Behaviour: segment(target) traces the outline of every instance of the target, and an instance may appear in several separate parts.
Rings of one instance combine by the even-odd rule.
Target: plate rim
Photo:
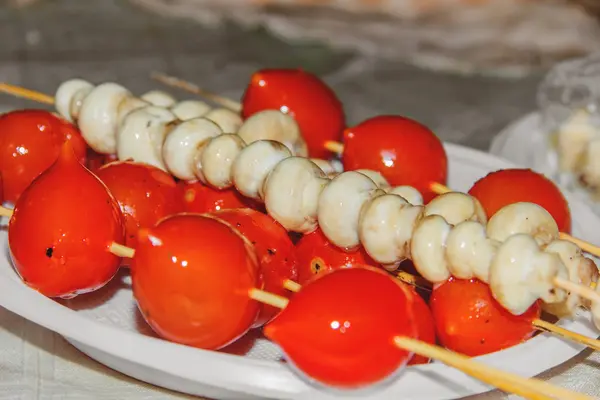
[[[117,358],[196,382],[202,382],[228,390],[256,396],[287,398],[334,399],[339,397],[315,388],[301,379],[289,368],[282,363],[272,361],[247,358],[240,360],[240,356],[206,350],[197,349],[128,331],[87,317],[42,295],[9,276],[4,268],[0,268],[0,306],[9,310],[70,340],[74,340]],[[512,162],[482,151],[450,143],[444,143],[449,160],[450,170],[453,162],[461,161],[478,165],[490,170],[516,167]],[[564,344],[560,339],[541,334],[526,342],[504,351],[476,358],[490,365],[505,366],[504,359],[530,353],[543,343],[549,348]],[[440,374],[445,377],[451,376],[455,383],[464,386],[469,395],[480,394],[494,389],[441,364],[429,364],[410,368],[404,372],[412,376],[419,372]],[[509,370],[519,370],[523,376],[535,376],[564,363],[579,354],[585,346],[569,344],[571,354],[558,363],[540,368],[527,368],[532,372],[522,373],[523,365],[513,365]],[[600,222],[600,220],[587,205],[571,195],[568,191],[564,191],[570,205],[585,215],[586,220]],[[560,321],[561,326],[585,334],[598,336],[597,332],[578,318]],[[364,398],[380,399],[397,397],[397,382],[384,388],[376,388],[372,394],[366,394]],[[193,371],[176,361],[180,356],[197,362]],[[7,247],[7,232],[3,231],[0,240]],[[156,363],[156,350],[163,352],[160,363]],[[6,257],[0,263],[6,263],[12,271],[11,260]],[[101,338],[90,343],[91,337]],[[143,347],[149,351],[134,351]],[[264,372],[269,372],[265,380]],[[409,379],[404,376],[398,379]]]

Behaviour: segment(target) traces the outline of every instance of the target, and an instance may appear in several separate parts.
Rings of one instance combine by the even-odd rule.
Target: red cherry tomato
[[[492,353],[521,343],[532,337],[535,330],[532,324],[534,320],[540,317],[541,309],[538,303],[534,304],[530,309],[520,316],[513,315],[505,309],[493,298],[489,285],[477,280],[463,280],[452,278],[436,288],[431,295],[430,304],[437,331],[438,339],[442,345],[449,349],[472,357]]]
[[[332,154],[324,147],[326,141],[340,141],[345,124],[345,118],[342,106],[335,94],[324,82],[314,75],[298,69],[264,69],[254,73],[242,99],[242,114],[245,119],[256,113],[269,109],[275,109],[287,113],[297,121],[307,145],[310,158],[329,158]]]
[[[259,310],[259,304],[250,298],[248,293],[251,288],[262,286],[258,261],[250,243],[231,227],[214,218],[193,214],[181,214],[163,219],[158,225],[148,230],[140,230],[136,252],[131,265],[133,291],[142,315],[155,332],[167,340],[205,349],[216,350],[228,345],[245,334],[256,320]]]
[[[297,281],[297,265],[293,245],[285,229],[270,216],[251,209],[230,209],[213,212],[213,216],[228,223],[248,239],[253,245],[259,260],[265,291],[289,298],[291,293],[283,287],[285,280]],[[280,309],[263,304],[258,318],[254,325],[255,328],[264,325],[279,313]]]
[[[86,165],[88,169],[95,173],[99,168],[106,164],[110,162],[117,161],[118,157],[114,155],[101,154],[96,152],[93,149],[89,148],[87,150],[87,157],[86,155],[87,160]]]
[[[435,325],[431,311],[427,304],[414,288],[409,286],[408,288],[413,292],[413,299],[412,308],[418,334],[417,333],[417,338],[422,341],[430,344],[435,345],[436,341]],[[429,358],[418,355],[415,354],[408,364],[409,365],[425,364],[429,362]]]
[[[150,228],[163,218],[183,211],[183,202],[176,184],[172,176],[157,168],[147,164],[128,161],[118,161],[104,165],[97,170],[96,174],[104,183],[117,200],[125,218],[126,230],[126,246],[134,248],[137,246],[137,233],[140,228]]]
[[[30,185],[32,181],[54,163],[58,157],[63,143],[69,141],[80,162],[85,162],[86,144],[75,126],[49,112],[42,110],[20,110],[7,113],[0,116],[0,172],[3,177],[3,186],[5,200],[14,203],[26,187]]]
[[[343,388],[355,388],[379,382],[396,372],[409,360],[410,354],[394,345],[393,338],[397,336],[416,338],[416,330],[412,313],[413,294],[402,284],[396,281],[386,273],[376,269],[352,267],[333,271],[307,283],[290,301],[288,305],[264,330],[266,336],[281,346],[290,361],[311,378],[325,385]]]
[[[519,202],[528,202],[537,204],[547,210],[554,218],[561,232],[571,233],[571,216],[568,202],[557,186],[543,175],[528,169],[506,169],[493,172],[477,181],[469,191],[469,194],[479,200],[489,217],[495,214],[498,210],[507,205]]]
[[[263,207],[251,199],[246,198],[233,188],[222,190],[218,190],[208,186],[200,182],[181,182],[179,183],[184,201],[184,208],[186,212],[205,213],[227,209],[248,208],[263,209]]]
[[[79,163],[68,141],[63,147],[57,161],[37,178],[22,194],[18,200],[8,227],[9,244],[15,268],[26,284],[49,297],[68,297],[100,288],[116,274],[121,260],[108,251],[112,242],[123,243],[125,238],[124,222],[118,204],[101,181]]]
[[[413,186],[421,192],[426,203],[437,195],[430,188],[431,183],[437,183],[446,184],[447,176],[447,156],[440,140],[431,130],[417,122],[410,119],[398,116],[379,116],[367,120],[352,128],[348,128],[344,133],[344,151],[342,157],[344,170],[368,169],[380,172],[392,186],[407,185]]]
[[[298,283],[303,284],[310,280],[317,274],[357,264],[380,266],[376,262],[371,259],[362,247],[349,252],[342,249],[332,244],[325,236],[319,228],[313,232],[305,235],[296,244],[296,255],[298,262]]]

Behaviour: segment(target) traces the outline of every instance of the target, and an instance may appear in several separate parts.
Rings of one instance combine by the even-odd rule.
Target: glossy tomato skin
[[[436,344],[436,330],[435,325],[431,311],[428,305],[422,297],[417,292],[414,287],[407,286],[413,295],[413,299],[412,308],[417,331],[417,338],[422,341],[434,345]],[[409,365],[416,365],[429,363],[429,358],[415,354],[408,364]]]
[[[408,185],[417,188],[422,194],[426,203],[437,195],[430,188],[431,183],[447,184],[447,157],[441,141],[431,130],[419,123],[404,117],[388,115],[371,118],[354,127],[346,129],[344,133],[344,151],[342,157],[344,170],[368,169],[380,172],[392,186]]]
[[[246,208],[263,209],[261,205],[254,201],[243,196],[234,188],[222,190],[218,190],[208,186],[200,182],[186,182],[180,181],[178,184],[183,198],[185,211],[197,213],[207,213],[222,210],[229,209]]]
[[[264,284],[264,290],[285,297],[290,297],[292,293],[283,287],[285,280],[297,281],[297,265],[294,247],[285,229],[271,217],[258,211],[246,208],[247,209],[235,209],[221,210],[210,214],[215,217],[228,223],[248,239],[253,245],[260,264],[261,273]],[[277,307],[262,304],[259,316],[253,327],[260,327],[269,321],[281,311]]]
[[[258,261],[251,244],[232,228],[215,218],[194,214],[181,214],[165,218],[150,230],[140,230],[136,252],[131,265],[131,272],[134,296],[145,319],[156,333],[167,340],[200,348],[216,350],[228,345],[245,334],[256,320],[259,310],[258,302],[250,299],[248,293],[251,288],[262,286]]]
[[[438,339],[442,345],[451,350],[473,357],[487,354],[502,350],[519,344],[531,338],[535,330],[532,325],[533,321],[539,318],[541,313],[541,307],[537,302],[530,309],[520,316],[513,315],[505,309],[493,298],[489,285],[477,280],[463,280],[451,278],[434,290],[430,300],[430,305],[436,326]]]
[[[276,109],[288,114],[296,120],[300,128],[311,158],[317,158],[328,159],[332,154],[324,147],[326,141],[340,141],[342,137],[342,132],[345,127],[345,118],[342,106],[335,94],[324,82],[314,75],[299,69],[264,69],[254,73],[242,99],[242,114],[245,119],[258,112],[270,109]]]
[[[75,126],[53,114],[43,110],[19,110],[6,113],[0,116],[0,173],[3,177],[3,187],[5,200],[14,203],[29,184],[57,160],[62,145],[65,141],[69,141],[79,160],[84,163],[86,152],[86,144],[78,130]]]
[[[102,182],[79,163],[68,141],[63,147],[57,161],[37,178],[22,194],[17,202],[8,228],[9,246],[15,267],[25,283],[48,297],[69,297],[97,289],[105,284],[117,273],[121,259],[108,251],[112,242],[123,243],[125,236],[124,221],[117,202]]]
[[[346,251],[336,246],[330,242],[318,227],[315,231],[305,235],[296,243],[295,250],[298,263],[298,282],[302,285],[312,279],[315,275],[333,270],[358,264],[368,265],[375,267],[380,266],[376,262],[369,257],[365,250],[361,247],[351,251]]]
[[[96,152],[92,149],[88,147],[86,155],[87,160],[86,163],[86,167],[95,173],[100,168],[104,165],[114,161],[118,161],[118,156],[114,155],[101,154]]]
[[[498,210],[507,205],[519,202],[528,202],[537,204],[547,210],[554,218],[561,232],[570,233],[572,222],[568,202],[558,187],[543,175],[528,169],[506,169],[493,172],[478,180],[469,191],[470,195],[478,199],[489,217],[495,214]]]
[[[150,228],[163,218],[183,211],[183,200],[172,176],[161,170],[148,164],[129,161],[119,161],[106,164],[97,170],[96,174],[104,183],[117,200],[125,219],[126,231],[126,246],[134,248],[137,246],[137,233],[140,228]]]
[[[264,332],[267,337],[280,345],[290,362],[311,379],[324,385],[344,389],[355,389],[380,382],[397,372],[410,358],[411,354],[393,345],[394,336],[417,337],[412,310],[413,295],[405,286],[377,268],[353,267],[333,271],[310,281],[291,299],[287,307],[265,327]]]

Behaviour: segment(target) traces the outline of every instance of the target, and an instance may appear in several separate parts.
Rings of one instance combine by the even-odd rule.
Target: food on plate
[[[296,256],[298,261],[298,278],[297,282],[302,285],[308,281],[313,279],[315,275],[346,267],[357,264],[376,266],[379,265],[371,259],[362,247],[348,251],[340,248],[331,243],[324,235],[318,227],[315,231],[302,236],[295,247]]]
[[[125,231],[124,220],[116,200],[101,181],[81,164],[70,143],[66,141],[61,148],[59,156],[55,163],[38,177],[23,192],[17,201],[8,227],[9,247],[14,265],[19,275],[28,286],[49,297],[59,297],[66,298],[98,289],[107,283],[117,272],[122,259],[110,252],[111,243],[125,243]]]
[[[68,81],[57,93],[57,108],[79,125],[88,146],[97,154],[120,159],[104,165],[105,158],[95,163],[95,175],[78,162],[69,139],[64,143],[59,160],[32,182],[17,202],[14,212],[2,207],[2,215],[10,216],[9,244],[14,263],[25,283],[51,297],[69,297],[102,287],[115,274],[123,257],[130,263],[134,295],[144,319],[162,338],[209,350],[227,349],[251,329],[265,325],[265,335],[280,345],[292,363],[311,379],[332,387],[357,388],[384,381],[407,364],[427,363],[432,353],[410,354],[407,343],[433,344],[438,339],[449,348],[470,355],[491,353],[529,338],[542,309],[560,317],[574,315],[581,306],[591,308],[594,322],[599,323],[600,310],[584,291],[598,280],[597,268],[578,246],[561,238],[557,211],[546,210],[542,200],[509,200],[486,215],[495,188],[504,186],[505,178],[496,183],[489,177],[479,181],[488,184],[480,197],[454,191],[433,197],[434,185],[446,183],[447,157],[438,139],[428,129],[406,118],[387,116],[375,118],[347,131],[366,138],[369,131],[384,145],[388,134],[406,139],[400,155],[409,161],[398,170],[391,164],[360,165],[342,171],[333,160],[302,158],[301,120],[265,108],[242,122],[230,113],[204,109],[201,116],[185,120],[175,113],[176,100],[164,93],[152,92],[137,98],[117,84],[90,85],[82,81]],[[410,259],[419,275],[433,286],[431,309],[415,290],[393,276]],[[427,167],[410,162],[413,153],[426,157]],[[256,298],[257,292],[276,297],[278,304]],[[295,247],[289,238],[290,232],[304,235]],[[489,328],[493,325],[509,326],[503,336]],[[363,144],[377,154],[378,143]],[[489,316],[491,322],[481,324],[480,315]],[[472,304],[487,305],[474,313]],[[35,225],[32,241],[25,239]],[[97,112],[109,116],[100,122]]]
[[[118,202],[125,220],[126,236],[125,246],[136,248],[138,230],[142,228],[151,228],[163,218],[183,211],[183,199],[175,181],[172,176],[154,166],[128,161],[116,161],[105,165],[96,170],[96,175],[107,187]]]
[[[241,195],[238,191],[233,188],[218,190],[197,181],[191,182],[180,181],[177,185],[183,200],[183,207],[186,212],[204,213],[228,209],[249,208],[260,209],[261,205]]]
[[[393,338],[397,336],[417,337],[412,305],[414,294],[403,284],[394,280],[384,272],[370,268],[347,268],[334,271],[308,283],[294,296],[279,316],[264,328],[265,335],[280,346],[290,361],[308,377],[325,385],[346,388],[357,388],[378,383],[398,372],[412,358],[409,352],[394,345]],[[318,310],[318,312],[307,312],[307,310]]]
[[[79,160],[85,162],[86,150],[86,145],[78,130],[75,126],[47,111],[46,110],[19,110],[5,113],[0,116],[0,173],[3,177],[3,189],[5,201],[14,203],[33,180],[54,163],[58,157],[63,143],[69,141]]]
[[[344,133],[344,145],[342,157],[345,171],[360,169],[370,169],[380,172],[393,186],[406,185],[415,187],[423,196],[426,203],[437,195],[431,189],[431,183],[445,184],[447,179],[447,156],[440,140],[433,132],[423,125],[408,118],[390,115],[371,118],[353,127],[346,129]]]
[[[345,115],[341,104],[333,91],[315,75],[299,69],[265,69],[255,72],[252,76],[249,84],[245,91],[242,101],[242,116],[247,120],[257,113],[267,110],[277,110],[294,118],[297,122],[308,149],[308,154],[298,153],[298,155],[325,159],[330,155],[325,146],[326,141],[337,141],[341,139],[343,130],[345,126]]]
[[[255,210],[246,208],[226,209],[210,213],[214,217],[225,222],[238,231],[251,242],[257,255],[264,286],[264,290],[281,296],[290,297],[290,292],[285,289],[284,285],[287,280],[298,281],[297,262],[293,244],[284,228],[270,216]],[[277,315],[280,310],[270,305],[262,304],[258,319],[254,322],[254,327],[260,327]]]
[[[130,266],[134,296],[144,318],[154,331],[162,337],[175,342],[205,349],[219,349],[230,344],[245,334],[255,322],[260,310],[259,304],[248,296],[250,288],[263,287],[259,263],[251,243],[232,227],[213,217],[190,214],[182,214],[166,218],[153,228],[139,230],[138,245]]]
[[[501,208],[512,203],[523,202],[535,203],[547,210],[554,217],[560,232],[571,233],[571,216],[568,203],[561,191],[553,182],[541,174],[529,169],[518,169],[514,168],[495,171],[478,180],[469,190],[469,194],[480,201],[488,216],[492,216]]]
[[[473,357],[496,352],[523,342],[532,337],[535,331],[533,321],[539,318],[541,313],[540,303],[536,302],[526,311],[520,315],[513,315],[501,306],[494,298],[488,285],[476,279],[466,280],[451,278],[434,289],[430,299],[430,305],[434,320],[439,342],[448,349]]]

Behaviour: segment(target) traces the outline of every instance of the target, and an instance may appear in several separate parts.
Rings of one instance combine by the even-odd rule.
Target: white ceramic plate
[[[258,339],[245,357],[195,349],[167,342],[154,337],[137,313],[126,274],[122,274],[107,287],[94,294],[82,296],[60,304],[41,295],[25,286],[15,274],[8,256],[0,258],[0,305],[11,311],[62,335],[78,349],[109,367],[146,382],[186,393],[220,399],[251,399],[258,398],[319,400],[349,398],[348,394],[337,394],[320,390],[311,386],[294,374],[285,364],[278,361],[281,355],[276,347],[263,339]],[[441,364],[434,364],[408,368],[391,384],[360,395],[360,399],[430,399],[434,400],[453,399],[489,391],[489,387]],[[525,376],[534,376],[566,361],[580,352],[583,347],[543,334],[523,344],[507,350],[480,358],[483,362]],[[484,153],[453,145],[445,145],[451,162],[449,185],[456,190],[467,191],[474,181],[491,171],[513,166],[507,162]],[[594,242],[600,242],[600,219],[578,200],[571,199],[575,236]],[[588,336],[597,336],[586,313],[571,321],[561,321],[562,326]],[[1,232],[0,244],[6,248],[7,232]]]

